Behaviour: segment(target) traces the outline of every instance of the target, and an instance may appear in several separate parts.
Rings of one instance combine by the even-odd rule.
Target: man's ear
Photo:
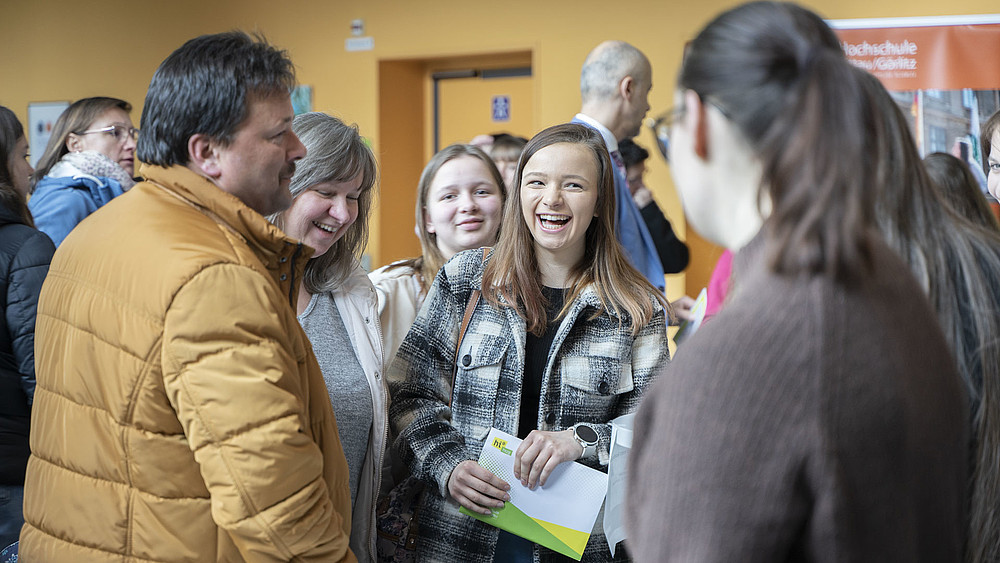
[[[222,169],[220,161],[219,146],[216,140],[206,135],[198,133],[191,136],[188,141],[188,146],[189,162],[190,166],[201,172],[205,176],[212,179],[216,179],[222,174]]]
[[[703,160],[707,159],[709,155],[709,136],[708,117],[706,111],[706,104],[703,103],[701,97],[695,92],[689,89],[684,92],[684,106],[686,110],[681,118],[685,120],[689,129],[693,134],[693,148],[696,155]]]
[[[631,101],[634,95],[636,86],[635,79],[630,75],[626,75],[619,83],[619,93],[622,98],[628,101]]]

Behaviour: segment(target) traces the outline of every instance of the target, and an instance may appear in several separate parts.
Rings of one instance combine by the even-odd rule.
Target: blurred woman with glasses
[[[34,184],[29,206],[38,228],[49,236],[57,246],[80,221],[134,185],[134,155],[138,133],[130,118],[131,104],[123,100],[107,97],[84,98],[72,104],[57,120],[47,147],[39,161],[33,178]]]

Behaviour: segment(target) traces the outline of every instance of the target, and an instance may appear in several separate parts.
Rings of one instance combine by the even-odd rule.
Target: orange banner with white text
[[[919,152],[923,156],[936,152],[946,152],[966,162],[983,192],[987,194],[987,172],[981,148],[980,125],[1000,109],[1000,14],[870,19],[866,20],[834,20],[828,22],[840,39],[843,52],[853,64],[867,70],[879,79],[908,118]],[[998,215],[1000,210],[996,201],[987,195]]]
[[[854,64],[867,70],[878,77],[889,90],[917,90],[924,89],[955,90],[964,89],[985,90],[1000,89],[1000,22],[989,24],[929,25],[929,26],[849,28],[850,19],[833,23],[846,55]]]

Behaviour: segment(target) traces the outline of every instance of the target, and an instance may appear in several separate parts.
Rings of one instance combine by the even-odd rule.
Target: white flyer
[[[607,492],[608,480],[607,474],[576,462],[566,462],[559,464],[543,485],[531,490],[514,477],[513,466],[514,453],[522,441],[493,427],[489,433],[478,463],[511,485],[509,492],[511,498],[503,508],[494,510],[490,516],[475,514],[461,507],[460,512],[520,536],[577,560],[581,559]]]

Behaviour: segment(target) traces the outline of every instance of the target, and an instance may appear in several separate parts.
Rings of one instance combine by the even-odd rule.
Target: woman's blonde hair
[[[419,179],[415,215],[416,227],[422,250],[422,256],[393,263],[388,269],[407,267],[417,272],[422,290],[426,294],[438,272],[446,261],[437,244],[437,235],[428,231],[425,218],[425,212],[428,203],[431,184],[442,166],[448,162],[461,157],[472,157],[481,161],[498,187],[502,202],[506,200],[507,194],[504,181],[492,159],[477,146],[466,144],[451,144],[435,154],[426,165]]]

